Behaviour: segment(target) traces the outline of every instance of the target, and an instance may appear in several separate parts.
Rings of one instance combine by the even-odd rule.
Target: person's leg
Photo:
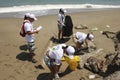
[[[31,61],[34,63],[38,62],[34,59],[35,54],[34,53],[35,49],[35,45],[34,42],[29,42],[28,45],[28,49],[31,57]]]
[[[61,66],[62,65],[57,66],[54,64],[54,61],[50,61],[50,65],[48,66],[51,72],[50,74],[50,78],[51,80],[53,79],[57,80],[55,79],[59,79],[59,77],[58,73]],[[56,67],[58,68],[56,72]]]
[[[50,78],[50,80],[53,80],[55,72],[54,74],[54,70],[52,66],[48,66],[48,67],[50,70],[51,71],[49,76]]]
[[[58,41],[60,41],[61,37],[61,32],[63,31],[59,30],[58,35]]]
[[[62,32],[64,31],[62,31],[63,29],[62,30],[63,26],[59,25],[58,28],[58,42],[60,42],[60,39],[63,38]]]
[[[54,73],[54,75],[55,79],[59,79],[60,78],[58,74],[60,70],[61,64],[62,66],[62,62],[58,67],[58,73]]]
[[[60,69],[60,68],[62,64],[63,63],[61,63],[58,68],[59,71]]]
[[[49,79],[52,80],[53,80],[54,76],[54,69],[52,65],[51,60],[50,61],[49,57],[45,56],[44,59],[45,64],[46,64],[50,71]]]

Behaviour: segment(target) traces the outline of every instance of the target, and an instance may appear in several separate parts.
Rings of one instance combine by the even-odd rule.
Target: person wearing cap
[[[36,19],[37,21],[37,19],[34,14],[30,14],[29,12],[29,14],[25,16],[27,17],[24,21],[24,28],[26,35],[25,34],[26,41],[28,44],[28,49],[31,56],[31,61],[34,63],[36,63],[36,60],[33,58],[35,54],[34,55],[35,45],[34,43],[35,39],[34,34],[40,32],[38,31],[33,29],[33,23]]]
[[[87,34],[82,32],[75,32],[77,33],[73,34],[73,41],[76,45],[77,50],[79,50],[83,48],[82,46],[85,42],[85,47],[84,48],[88,49],[88,40],[91,41],[93,41],[94,37],[92,34],[88,33]]]
[[[30,13],[26,13],[24,16],[24,20],[28,20],[28,19],[30,15]]]
[[[63,29],[63,26],[66,26],[64,24],[65,20],[65,16],[66,10],[62,8],[60,8],[59,11],[57,22],[58,28],[58,41],[59,43],[61,38],[62,40],[63,36],[62,34],[63,30],[62,32]]]
[[[46,64],[50,70],[51,71],[50,76],[50,80],[53,80],[53,78],[58,79],[59,77],[58,73],[60,68],[62,64],[61,59],[62,61],[62,57],[63,57],[65,53],[71,58],[75,58],[74,57],[75,50],[74,47],[70,46],[68,46],[65,44],[58,44],[60,45],[54,46],[47,51],[45,56],[44,59],[44,60]]]

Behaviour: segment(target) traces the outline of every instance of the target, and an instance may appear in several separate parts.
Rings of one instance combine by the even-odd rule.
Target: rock
[[[84,66],[86,68],[93,72],[97,73],[103,71],[103,66],[104,62],[103,64],[104,61],[96,58],[95,57],[91,57],[87,59],[87,61]]]

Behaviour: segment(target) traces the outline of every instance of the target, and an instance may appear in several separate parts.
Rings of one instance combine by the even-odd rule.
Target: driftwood
[[[107,31],[103,31],[103,33],[101,34],[108,36],[106,37],[112,39],[114,43],[115,51],[119,52],[120,50],[120,31],[114,32]]]
[[[103,80],[120,80],[120,75],[119,77],[120,73],[120,53],[118,52],[116,53],[110,54],[106,56],[106,64],[108,65],[106,73]]]
[[[104,72],[103,68],[104,64],[104,61],[96,58],[95,57],[91,57],[89,58],[88,58],[86,63],[85,64],[85,68],[89,69],[91,71],[96,73],[103,72]]]
[[[107,54],[105,57],[105,60],[97,59],[99,58],[93,57],[93,56],[88,58],[86,63],[84,65],[85,68],[91,71],[100,75],[104,77],[108,76],[114,72],[120,70],[120,53],[118,52],[116,53]]]

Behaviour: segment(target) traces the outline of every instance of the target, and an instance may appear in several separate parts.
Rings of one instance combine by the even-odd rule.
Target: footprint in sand
[[[8,79],[11,80],[18,80],[13,76],[9,76]]]

